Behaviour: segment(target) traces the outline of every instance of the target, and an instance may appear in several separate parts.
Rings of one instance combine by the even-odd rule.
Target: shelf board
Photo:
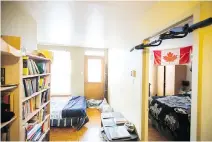
[[[51,75],[51,73],[44,73],[42,74],[29,75],[24,75],[22,76],[23,80],[25,78],[30,78],[34,77],[43,76]]]
[[[51,100],[48,101],[42,105],[41,106],[39,109],[37,109],[31,113],[28,114],[27,118],[26,118],[22,121],[24,125],[27,121],[28,121],[34,116],[42,109],[51,102],[49,101]]]
[[[38,141],[42,141],[46,135],[50,130],[50,129],[49,127],[43,135],[42,135]]]
[[[40,61],[50,61],[50,59],[39,56],[31,54],[26,54],[26,56],[27,56],[31,59],[37,60]]]
[[[22,55],[21,56],[21,51],[17,49],[10,45],[1,38],[1,54],[4,55],[12,55],[16,57],[21,57]]]
[[[46,118],[41,122],[41,126],[50,116],[50,114],[48,114],[44,117]]]
[[[14,85],[16,86],[3,87],[0,87],[0,91],[6,91],[16,88],[18,86]]]
[[[33,94],[28,97],[23,98],[22,103],[36,96],[49,89],[51,88],[49,87],[47,88],[46,88],[38,92],[33,93]]]
[[[1,124],[1,128],[2,128],[14,121],[16,118],[16,116],[15,116],[10,120],[6,122],[2,123]]]

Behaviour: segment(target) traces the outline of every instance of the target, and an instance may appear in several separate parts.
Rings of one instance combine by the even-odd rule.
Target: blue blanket
[[[78,117],[85,117],[86,115],[86,108],[87,108],[86,104],[86,100],[84,96],[73,96],[68,102],[62,110],[62,118]]]

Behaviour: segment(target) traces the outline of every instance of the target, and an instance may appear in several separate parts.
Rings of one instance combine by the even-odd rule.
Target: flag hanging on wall
[[[188,46],[186,47],[178,48],[174,49],[160,50],[155,50],[153,51],[154,55],[154,64],[157,65],[171,65],[186,64],[190,62],[190,57],[192,50],[192,46]]]

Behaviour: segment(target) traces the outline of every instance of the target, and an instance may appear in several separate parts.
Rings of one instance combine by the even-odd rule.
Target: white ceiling
[[[39,44],[56,44],[63,45],[84,47],[103,48],[108,48],[114,41],[118,41],[122,42],[133,39],[133,35],[139,35],[141,31],[139,31],[139,27],[142,26],[142,16],[146,10],[152,6],[153,2],[138,1],[136,2],[78,2],[74,1],[70,2],[66,1],[63,2],[53,1],[50,2],[45,1],[41,2],[21,2],[21,6],[28,12],[33,16],[37,23],[37,38]]]

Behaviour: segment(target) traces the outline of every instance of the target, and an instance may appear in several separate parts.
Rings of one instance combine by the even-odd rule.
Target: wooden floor
[[[160,134],[155,128],[154,129],[150,123],[149,121],[148,130],[148,140],[151,141],[168,141],[168,139]]]
[[[70,128],[51,128],[50,135],[50,140],[53,141],[92,141],[101,141],[100,134],[101,123],[100,114],[99,110],[95,109],[89,109],[91,108],[87,109],[87,114],[89,118],[89,122],[83,127],[78,131],[75,130]],[[150,125],[149,124],[148,134],[149,132],[148,140],[151,141],[167,141],[167,139],[160,134],[157,130]]]
[[[51,128],[50,135],[50,140],[53,141],[101,141],[100,135],[101,121],[100,114],[99,110],[95,109],[89,109],[91,108],[87,109],[87,114],[89,118],[89,122],[83,127],[78,131],[75,130],[70,128]]]

